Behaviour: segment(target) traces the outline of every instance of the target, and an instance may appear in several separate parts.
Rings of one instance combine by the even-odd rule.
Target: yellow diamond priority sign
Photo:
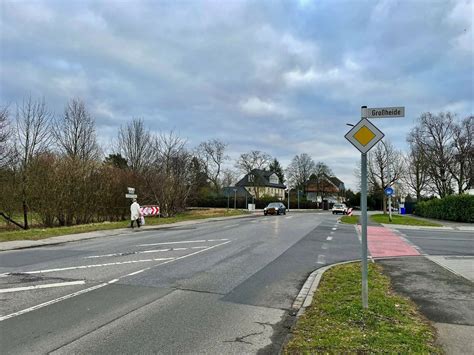
[[[374,125],[367,119],[363,118],[345,135],[345,138],[355,146],[362,153],[366,153],[379,141],[384,137],[384,134]]]

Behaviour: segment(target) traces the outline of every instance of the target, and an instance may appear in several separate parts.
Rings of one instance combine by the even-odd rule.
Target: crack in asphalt
[[[244,339],[252,336],[259,335],[263,334],[263,329],[261,332],[257,332],[248,334],[243,336],[237,337],[233,340],[227,340],[222,342],[227,343],[231,343],[235,342],[249,344],[249,345],[253,345],[253,343],[248,341],[245,341]]]

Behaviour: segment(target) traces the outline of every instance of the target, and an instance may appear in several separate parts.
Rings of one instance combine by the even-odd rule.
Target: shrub
[[[470,195],[453,195],[440,199],[434,199],[417,203],[414,212],[414,214],[424,217],[472,223],[474,222],[474,196]]]

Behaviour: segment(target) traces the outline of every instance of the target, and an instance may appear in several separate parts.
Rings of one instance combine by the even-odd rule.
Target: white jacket
[[[137,202],[133,202],[130,207],[131,215],[131,220],[137,220],[140,216],[140,206]]]

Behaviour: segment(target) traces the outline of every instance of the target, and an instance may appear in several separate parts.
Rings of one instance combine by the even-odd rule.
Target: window
[[[254,182],[254,175],[253,174],[249,174],[248,177],[248,181],[250,182]]]
[[[279,180],[276,174],[272,174],[269,179],[270,183],[274,184],[278,184],[279,182]]]

